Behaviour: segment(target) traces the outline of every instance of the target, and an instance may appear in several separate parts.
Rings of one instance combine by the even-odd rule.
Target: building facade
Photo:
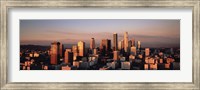
[[[58,42],[55,42],[51,43],[51,54],[49,55],[51,55],[50,59],[50,63],[54,65],[58,64],[60,57],[60,43]]]
[[[66,64],[70,64],[68,63],[73,64],[73,52],[67,50],[65,52],[65,56],[64,61]]]
[[[127,52],[128,50],[128,32],[125,32],[124,35],[124,51]]]
[[[111,49],[111,40],[107,39],[103,39],[100,46],[100,49],[102,49],[106,51],[112,50]]]
[[[119,50],[118,49],[118,38],[117,33],[114,33],[113,36],[113,51]]]
[[[80,42],[79,40],[78,45],[79,56],[84,56],[85,54],[85,42],[81,41]]]
[[[95,39],[93,38],[91,38],[90,43],[90,48],[91,50],[95,48]]]

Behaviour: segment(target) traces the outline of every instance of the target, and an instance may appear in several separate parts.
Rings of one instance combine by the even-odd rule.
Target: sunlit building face
[[[124,35],[124,49],[126,53],[128,50],[128,32],[125,32]]]
[[[60,48],[60,43],[58,42],[53,42],[51,45],[51,59],[50,63],[53,64],[58,64],[58,62],[60,55],[59,53],[61,52],[59,52],[60,50],[59,46]]]
[[[85,54],[85,42],[81,41],[80,42],[79,40],[78,45],[79,56],[84,56]]]
[[[113,60],[119,60],[119,51],[113,51]]]
[[[137,49],[140,50],[141,48],[141,42],[139,41],[137,41]]]

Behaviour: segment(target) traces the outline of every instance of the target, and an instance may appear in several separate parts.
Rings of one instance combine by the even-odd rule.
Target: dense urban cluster
[[[64,48],[63,44],[59,42],[53,42],[52,41],[51,46],[36,46],[29,48],[27,48],[27,46],[22,47],[21,45],[20,50],[20,70],[180,70],[180,48],[146,48],[142,48],[142,42],[140,41],[136,41],[133,37],[129,40],[128,33],[129,32],[125,32],[123,40],[119,41],[118,40],[118,34],[116,33],[113,34],[112,47],[111,44],[111,40],[109,39],[102,39],[100,45],[96,45],[95,40],[95,38],[91,38],[89,48],[86,48],[85,43],[86,42],[82,41],[77,42],[77,45],[72,45],[71,48]]]

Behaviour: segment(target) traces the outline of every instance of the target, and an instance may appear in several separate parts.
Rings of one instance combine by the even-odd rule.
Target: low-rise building
[[[130,70],[131,66],[131,62],[121,62],[121,69]]]

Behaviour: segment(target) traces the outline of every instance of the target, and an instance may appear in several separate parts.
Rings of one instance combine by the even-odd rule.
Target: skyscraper
[[[132,46],[135,46],[135,39],[133,37],[131,41],[132,41]]]
[[[68,51],[68,52],[72,52],[72,50],[70,49],[66,49],[65,52]]]
[[[74,53],[78,53],[78,46],[77,45],[73,45],[72,48],[72,52]]]
[[[130,53],[131,49],[130,51],[132,45],[132,41],[130,39],[128,42],[128,48],[127,52]]]
[[[113,60],[119,60],[119,51],[113,51]]]
[[[60,47],[59,50],[60,48],[59,52],[61,59],[63,56],[63,47],[64,47],[62,43],[60,43]]]
[[[117,33],[114,33],[113,36],[113,50],[118,50],[118,40]]]
[[[73,62],[73,52],[72,52],[68,50],[65,51],[65,56],[64,61],[67,65],[69,63],[72,64]]]
[[[137,41],[137,49],[140,50],[141,50],[141,42],[139,41]]]
[[[137,52],[136,54],[136,48],[137,47],[133,46],[131,48],[131,54],[135,56],[136,56]]]
[[[93,50],[93,54],[96,55],[98,54],[98,50],[96,48]]]
[[[122,42],[120,40],[118,43],[118,50],[121,50],[122,48]]]
[[[124,49],[126,53],[128,50],[128,32],[125,32],[124,35]]]
[[[145,48],[145,56],[149,56],[150,54],[150,49],[149,48]]]
[[[121,43],[121,48],[124,49],[124,40],[122,40]]]
[[[107,51],[111,50],[111,40],[107,39],[103,39],[100,46],[100,49],[105,49],[103,50]]]
[[[91,50],[95,48],[95,42],[94,38],[91,38],[90,43],[90,48]]]
[[[73,45],[72,48],[73,56],[73,60],[76,60],[78,55],[78,46],[77,45]]]
[[[55,65],[59,63],[58,62],[60,58],[60,43],[58,42],[55,42],[51,43],[51,56],[50,63]]]
[[[131,47],[132,45],[132,40],[129,40],[128,43],[128,47]]]
[[[78,45],[79,56],[84,56],[85,54],[85,42],[81,41],[80,42],[79,40]]]

